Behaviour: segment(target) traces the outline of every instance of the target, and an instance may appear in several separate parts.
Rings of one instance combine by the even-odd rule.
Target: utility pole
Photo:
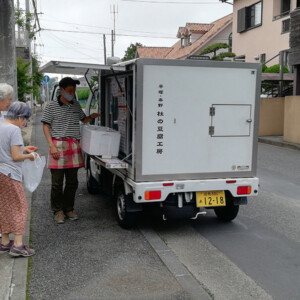
[[[104,33],[103,35],[103,39],[104,53],[104,62],[105,66],[107,62],[106,60],[107,56],[106,55],[106,37]]]
[[[112,47],[111,52],[111,56],[114,57],[114,30],[112,30],[111,33],[111,45]]]
[[[18,32],[17,30],[18,34],[18,41],[22,40],[21,39],[20,25],[18,23]],[[17,0],[17,11],[20,11],[20,7],[19,0]]]
[[[114,56],[114,52],[115,36],[115,26],[116,14],[118,14],[118,7],[116,7],[113,3],[112,9],[111,7],[111,12],[113,15],[113,28],[111,36],[112,52],[111,56],[113,57]]]
[[[14,100],[18,100],[17,85],[17,79],[16,56],[15,33],[14,5],[13,0],[0,0],[0,82],[10,84],[14,89]]]
[[[28,49],[29,53],[29,74],[32,78],[32,63],[31,46],[31,38],[29,36],[30,30],[25,30],[25,33],[26,45]],[[26,20],[27,18],[27,14],[30,14],[29,0],[26,0]],[[33,93],[31,92],[29,96],[30,98],[30,105],[32,109],[33,107]],[[31,87],[32,85],[32,79],[31,81]]]

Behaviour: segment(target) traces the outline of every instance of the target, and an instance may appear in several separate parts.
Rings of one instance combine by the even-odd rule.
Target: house
[[[233,0],[233,46],[233,51],[238,57],[248,62],[266,62],[270,61],[268,65],[279,64],[279,52],[289,49],[290,27],[290,13],[295,9],[300,7],[300,0],[242,0]]]
[[[179,27],[177,34],[178,41],[171,47],[138,47],[137,50],[136,56],[140,58],[152,58],[175,59],[185,59],[189,56],[199,54],[200,51],[213,44],[218,43],[226,43],[231,45],[232,25],[232,14],[230,14],[209,24],[195,23],[188,23],[183,27]]]

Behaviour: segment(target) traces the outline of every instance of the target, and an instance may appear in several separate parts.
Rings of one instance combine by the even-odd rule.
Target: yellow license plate
[[[196,198],[197,202],[197,207],[207,207],[222,206],[226,206],[226,202],[225,195],[224,191],[203,191],[201,192],[197,192]]]

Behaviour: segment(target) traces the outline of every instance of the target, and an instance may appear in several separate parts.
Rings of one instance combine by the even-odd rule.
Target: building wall
[[[258,2],[258,0],[234,0],[233,13],[233,51],[237,56],[244,55],[247,62],[258,62],[254,59],[261,54],[266,53],[266,61],[267,61],[279,53],[279,51],[284,50],[289,48],[289,32],[282,34],[282,21],[290,18],[289,15],[276,18],[280,12],[280,0],[262,0],[262,25],[244,32],[239,33],[237,32],[238,10],[246,6],[249,6]],[[296,8],[296,0],[291,0],[291,11]],[[272,61],[267,65],[273,65],[279,63],[278,57]]]

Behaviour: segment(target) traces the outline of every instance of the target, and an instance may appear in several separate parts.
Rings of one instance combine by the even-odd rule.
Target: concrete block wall
[[[282,136],[284,131],[284,108],[285,98],[261,98],[260,107],[259,130],[259,136]]]
[[[300,96],[288,96],[290,97],[285,97],[284,114],[285,114],[284,123],[284,132],[283,137],[284,141],[294,143],[300,144]]]

